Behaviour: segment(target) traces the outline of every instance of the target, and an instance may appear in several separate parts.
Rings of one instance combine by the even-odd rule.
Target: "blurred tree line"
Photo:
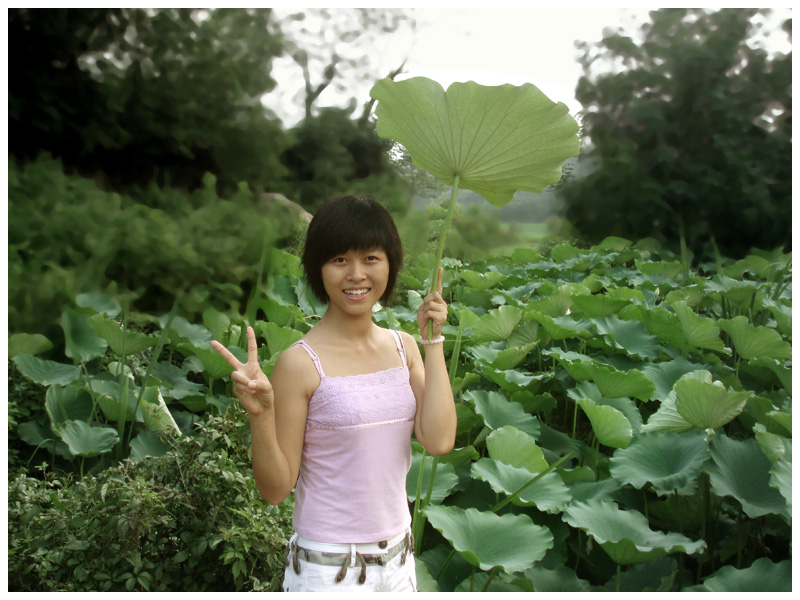
[[[357,112],[355,99],[347,108],[315,108],[323,89],[351,77],[379,78],[389,73],[372,73],[366,63],[342,55],[341,47],[394,31],[409,18],[400,12],[365,9],[331,12],[321,8],[292,14],[279,21],[271,9],[17,9],[8,11],[9,46],[16,57],[9,64],[9,153],[20,162],[30,161],[44,151],[61,160],[66,169],[95,179],[110,190],[122,191],[155,183],[191,191],[200,187],[206,172],[215,175],[220,196],[229,197],[244,181],[255,191],[278,192],[311,210],[322,200],[343,190],[375,194],[397,209],[403,207],[408,192],[388,164],[387,143],[376,135],[373,124]],[[270,93],[279,85],[270,71],[275,58],[287,53],[303,68],[305,120],[293,127],[286,129],[270,108]],[[282,33],[311,15],[328,34],[316,37],[303,29],[296,39]]]
[[[585,147],[582,159],[595,169],[589,175],[575,178],[562,188],[566,217],[588,241],[595,242],[610,234],[635,239],[652,236],[676,250],[682,235],[695,255],[713,256],[717,249],[724,255],[739,257],[750,248],[791,247],[791,53],[771,53],[764,44],[764,9],[670,9],[653,10],[638,39],[619,30],[607,33],[598,45],[578,43],[584,75],[578,83],[577,98],[584,106]],[[791,19],[782,24],[783,33],[791,37]]]

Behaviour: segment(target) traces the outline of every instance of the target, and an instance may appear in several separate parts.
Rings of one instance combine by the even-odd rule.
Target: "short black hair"
[[[347,195],[330,198],[316,211],[309,225],[302,260],[307,279],[314,295],[322,302],[328,302],[329,298],[323,284],[321,271],[324,264],[332,258],[351,250],[361,251],[379,248],[386,253],[389,263],[389,272],[386,289],[380,300],[387,303],[393,294],[398,272],[402,268],[403,258],[402,244],[394,222],[388,210],[371,197]]]

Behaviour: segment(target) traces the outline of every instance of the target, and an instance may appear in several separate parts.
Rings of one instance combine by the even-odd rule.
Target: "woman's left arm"
[[[435,455],[444,455],[454,449],[457,421],[454,401],[445,359],[443,343],[424,344],[424,360],[416,344],[407,344],[409,357],[410,381],[417,401],[417,411],[415,423],[415,436],[428,453]],[[423,340],[427,338],[427,329],[428,319],[433,321],[432,332],[434,340],[440,337],[447,318],[447,306],[441,295],[443,270],[440,270],[437,291],[427,294],[418,312],[418,323]]]

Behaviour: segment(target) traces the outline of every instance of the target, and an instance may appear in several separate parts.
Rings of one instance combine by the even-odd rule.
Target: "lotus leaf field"
[[[420,588],[429,591],[790,591],[791,579],[791,255],[756,251],[741,261],[721,259],[695,267],[652,243],[610,238],[590,249],[558,244],[547,258],[521,247],[510,255],[466,263],[445,259],[444,293],[450,304],[446,347],[459,418],[456,449],[440,459],[427,456],[415,443],[407,490],[413,512]],[[37,357],[51,345],[43,336],[17,334],[9,340],[10,356],[21,374],[40,385],[51,427],[22,422],[19,437],[82,472],[94,472],[127,457],[138,460],[167,451],[164,435],[189,435],[192,422],[232,406],[228,366],[208,345],[213,337],[244,356],[244,319],[208,309],[198,324],[174,314],[149,318],[150,329],[133,330],[113,298],[100,293],[81,295],[61,319],[69,364]],[[263,368],[269,374],[279,353],[303,335],[324,311],[305,289],[298,257],[274,248],[255,323]],[[416,312],[435,257],[422,255],[403,274],[399,303],[374,312],[379,325],[416,333]]]

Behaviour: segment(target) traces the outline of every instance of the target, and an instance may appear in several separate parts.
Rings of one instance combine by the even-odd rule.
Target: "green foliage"
[[[415,506],[414,526],[422,581],[429,590],[687,590],[696,587],[788,590],[791,555],[791,363],[785,349],[792,336],[783,315],[791,312],[791,256],[771,253],[766,260],[779,268],[762,268],[759,250],[739,262],[723,258],[693,270],[651,241],[636,243],[612,237],[590,248],[557,245],[546,258],[525,247],[507,257],[447,263],[443,292],[451,308],[445,344],[459,418],[455,451],[432,460],[414,443],[406,493]],[[14,357],[13,404],[18,423],[36,380],[47,381],[43,421],[18,424],[19,437],[44,449],[56,472],[91,473],[60,488],[52,506],[66,506],[70,494],[97,507],[85,494],[121,477],[126,468],[151,481],[150,465],[171,465],[162,487],[202,495],[209,487],[203,478],[187,479],[187,471],[236,455],[237,468],[247,465],[248,435],[240,431],[225,447],[187,461],[143,458],[170,450],[165,440],[181,448],[194,443],[190,423],[230,404],[230,378],[203,354],[213,334],[235,353],[244,353],[241,317],[208,309],[199,325],[178,316],[154,318],[152,326],[166,335],[164,351],[145,349],[126,360],[109,347],[106,356],[75,366],[21,354]],[[253,301],[268,320],[254,322],[262,344],[259,359],[268,375],[281,351],[316,322],[322,309],[306,293],[296,255],[273,250],[261,293]],[[148,579],[155,569],[108,554],[91,569],[108,574],[109,590],[181,583],[188,573],[210,573],[196,585],[256,588],[279,577],[280,562],[249,580],[253,563],[225,567],[250,556],[231,550],[212,565],[189,564],[192,544],[166,546],[174,562],[151,560],[153,566],[183,564],[179,575]],[[42,589],[69,589],[61,569],[73,539],[38,537],[27,529],[37,511],[16,510],[17,492],[11,491],[10,557],[29,570],[57,571]],[[76,301],[90,324],[77,346],[93,347],[90,334],[117,337],[94,321],[118,319],[112,300],[89,293]],[[414,333],[420,293],[411,290],[405,303],[376,310],[376,323]],[[114,434],[124,442],[113,447],[137,462],[121,467],[88,455],[105,449]],[[113,386],[121,380],[152,407],[147,418]],[[404,276],[421,284],[433,258],[423,256]],[[67,524],[76,510],[47,512]],[[30,461],[14,440],[15,465]],[[244,575],[236,584],[220,584],[230,573]],[[172,514],[161,509],[147,512],[155,520]],[[108,369],[121,374],[108,378],[98,363],[108,362]],[[110,430],[77,436],[86,426]],[[764,572],[775,572],[776,581],[759,581]],[[258,506],[238,499],[224,506]],[[175,438],[168,415],[184,434]],[[48,523],[48,535],[66,530]],[[68,571],[89,580],[73,563]],[[221,475],[232,486],[238,476]],[[95,401],[100,412],[89,421]]]
[[[64,306],[70,305],[78,294],[102,290],[123,296],[124,302],[143,312],[155,313],[169,311],[177,300],[182,315],[195,320],[208,305],[223,309],[238,308],[240,301],[256,284],[264,251],[286,235],[294,219],[289,210],[278,205],[262,205],[245,185],[227,201],[216,196],[214,176],[208,175],[202,188],[188,195],[173,189],[152,186],[129,197],[102,191],[90,180],[64,174],[58,161],[43,158],[22,167],[9,163],[9,290],[9,320],[11,332],[40,333],[56,340],[55,323]]]
[[[271,10],[205,9],[122,9],[14,9],[9,12],[9,39],[21,56],[9,72],[9,148],[11,155],[32,160],[43,150],[62,160],[69,167],[105,180],[116,189],[155,182],[193,189],[201,185],[205,172],[214,173],[224,194],[234,193],[241,180],[261,189],[282,172],[278,158],[286,138],[276,120],[265,112],[260,99],[276,85],[270,74],[269,62],[282,51],[281,34],[269,31]]]
[[[790,589],[785,567],[791,560],[791,365],[788,349],[791,333],[781,315],[791,306],[791,255],[770,254],[774,269],[764,269],[757,250],[740,262],[722,258],[695,271],[650,240],[635,244],[620,238],[609,238],[587,249],[560,243],[546,258],[525,247],[508,256],[447,265],[444,294],[449,299],[451,322],[444,330],[458,417],[456,451],[432,460],[415,446],[408,483],[409,499],[414,501],[418,557],[439,591],[487,590],[542,591],[554,589],[676,591],[709,582],[709,588],[735,580],[747,589]],[[495,517],[529,517],[531,527],[545,527],[553,541],[539,540],[532,529],[524,546],[531,562],[522,565],[523,554],[504,555],[513,533]],[[398,305],[376,313],[377,321],[414,331],[413,309],[420,300],[409,291],[409,309]],[[782,578],[767,585],[756,577],[769,566]]]
[[[769,248],[791,244],[791,53],[772,55],[757,41],[759,9],[724,9],[716,11],[680,8],[650,11],[651,22],[644,24],[641,41],[620,31],[608,34],[597,46],[581,44],[584,75],[578,84],[577,97],[584,107],[584,123],[591,142],[582,159],[593,168],[589,175],[572,178],[562,189],[567,218],[589,241],[596,242],[611,234],[636,239],[653,236],[677,252],[681,237],[698,257],[715,255],[715,243],[724,256],[742,257],[750,247]],[[619,66],[609,71],[597,65],[612,64]]]
[[[560,181],[562,164],[566,158],[577,155],[581,145],[576,135],[578,126],[563,103],[554,103],[532,84],[495,86],[482,86],[473,82],[452,84],[446,91],[436,82],[423,77],[417,77],[397,83],[387,78],[380,80],[372,89],[371,96],[379,102],[376,110],[378,134],[382,137],[394,139],[405,146],[417,166],[426,169],[445,184],[475,191],[497,207],[507,204],[518,190],[541,192],[548,184]]]
[[[283,572],[283,550],[290,534],[291,505],[271,507],[262,502],[250,472],[248,426],[242,412],[231,411],[220,417],[209,417],[197,424],[195,434],[170,439],[171,450],[161,458],[148,458],[135,463],[124,462],[97,475],[77,480],[52,473],[43,465],[41,479],[19,474],[10,479],[8,496],[9,524],[8,568],[10,591],[184,591],[278,591]]]
[[[279,157],[287,173],[273,184],[274,188],[302,205],[312,212],[328,198],[346,193],[364,194],[376,197],[393,212],[405,212],[408,207],[408,190],[396,173],[390,167],[387,152],[389,144],[377,136],[373,123],[353,120],[348,116],[350,111],[336,108],[326,108],[309,117],[288,132],[289,140],[286,150]]]

